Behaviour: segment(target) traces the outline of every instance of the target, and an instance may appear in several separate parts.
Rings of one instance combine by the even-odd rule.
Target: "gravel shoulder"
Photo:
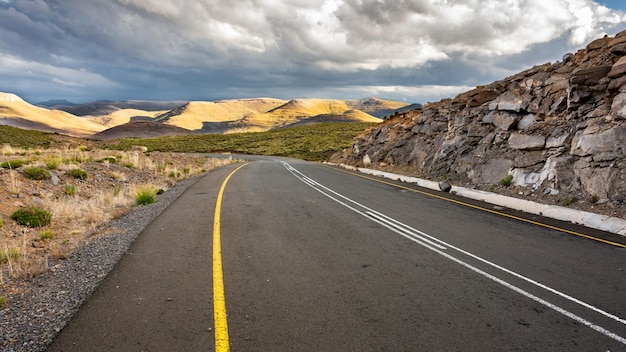
[[[112,269],[141,231],[176,199],[190,186],[199,180],[199,176],[178,182],[163,194],[159,195],[156,203],[135,208],[125,215],[100,227],[97,232],[106,236],[100,235],[82,245],[69,258],[49,263],[50,270],[29,280],[22,281],[12,288],[16,292],[11,295],[11,304],[5,309],[0,311],[0,348],[4,351],[44,351],[58,333],[79,309],[82,304],[95,290],[107,274]]]

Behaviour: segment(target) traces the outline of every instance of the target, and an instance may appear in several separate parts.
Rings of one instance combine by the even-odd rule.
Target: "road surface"
[[[206,174],[145,229],[109,276],[50,347],[49,351],[289,351],[626,351],[626,250],[623,238],[572,227],[534,218],[530,223],[507,215],[481,210],[490,206],[458,199],[454,202],[439,198],[440,193],[358,175],[327,166],[295,160],[258,157],[245,164],[232,165]]]

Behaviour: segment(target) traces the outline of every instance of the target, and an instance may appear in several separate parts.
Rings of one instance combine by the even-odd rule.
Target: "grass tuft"
[[[46,169],[38,167],[30,167],[23,170],[24,174],[25,177],[32,180],[42,180],[49,179],[51,178],[51,174]]]
[[[151,185],[145,185],[137,188],[135,192],[135,205],[139,206],[144,205],[151,204],[156,202],[156,197],[158,190],[157,188]]]
[[[509,187],[512,183],[513,177],[513,175],[507,175],[507,176],[500,180],[500,184],[505,187]]]
[[[42,208],[32,206],[27,208],[25,207],[19,209],[12,214],[11,218],[21,225],[35,228],[36,227],[41,227],[49,225],[52,219],[52,214],[46,210]]]
[[[26,162],[25,160],[17,159],[13,159],[15,160],[10,160],[0,163],[0,167],[7,169],[16,169],[23,166]]]
[[[87,172],[83,170],[78,168],[74,168],[69,171],[69,175],[72,177],[83,180],[87,179],[88,174],[87,173]]]
[[[51,230],[47,229],[40,232],[40,239],[43,240],[49,240],[54,238],[54,232]]]

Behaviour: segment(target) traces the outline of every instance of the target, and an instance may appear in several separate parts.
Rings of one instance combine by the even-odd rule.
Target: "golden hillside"
[[[322,122],[380,122],[381,115],[408,105],[403,103],[372,98],[357,101],[347,100],[315,99],[304,99],[286,100],[270,98],[258,98],[223,100],[211,102],[207,101],[193,101],[169,111],[148,111],[132,108],[114,110],[106,115],[94,116],[90,115],[79,117],[68,112],[38,107],[30,104],[13,94],[0,92],[0,124],[8,125],[20,128],[54,132],[82,137],[90,136],[114,127],[122,127],[115,130],[123,130],[124,125],[136,120],[149,121],[183,128],[194,132],[209,133],[257,132],[293,125]],[[75,106],[78,110],[93,109],[92,103]]]
[[[0,92],[0,124],[22,128],[64,133],[75,136],[87,136],[102,130],[103,126],[89,119],[84,119],[60,110],[51,110],[34,106],[26,102],[14,94]]]
[[[248,116],[243,119],[242,123],[257,131],[268,130],[272,128],[281,127],[298,123],[304,120],[319,118],[340,117],[344,120],[366,122],[380,122],[380,119],[363,112],[359,110],[355,110],[348,105],[346,101],[338,100],[316,99],[296,99],[288,102],[276,108],[263,113]]]
[[[153,118],[168,112],[166,111],[147,111],[135,109],[121,109],[111,113],[107,115],[101,116],[87,116],[83,117],[95,122],[103,127],[103,129],[113,127],[127,123],[129,123],[133,117],[142,116],[148,118]]]
[[[202,130],[204,122],[219,122],[236,121],[250,115],[257,114],[268,111],[284,104],[286,101],[278,99],[266,98],[255,98],[253,99],[245,99],[223,100],[213,102],[197,101],[191,102],[187,104],[180,109],[176,109],[156,119],[166,119],[165,123],[191,130]]]

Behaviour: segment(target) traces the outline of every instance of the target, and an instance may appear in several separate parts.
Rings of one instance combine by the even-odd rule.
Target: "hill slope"
[[[320,99],[299,99],[291,101],[269,98],[234,99],[211,102],[207,101],[195,101],[176,106],[176,102],[128,101],[119,102],[101,101],[87,104],[58,106],[68,111],[75,111],[81,118],[65,111],[44,108],[31,105],[14,95],[0,92],[0,123],[16,127],[85,137],[117,126],[121,127],[106,132],[107,138],[114,138],[117,132],[121,138],[138,131],[135,125],[125,125],[138,120],[155,122],[188,130],[204,133],[258,132],[295,125],[326,122],[381,122],[376,116],[384,116],[390,112],[405,109],[408,105],[404,103],[377,99],[367,99],[355,101]],[[177,106],[171,110],[157,110],[158,108]],[[150,133],[169,130],[152,128]],[[123,129],[129,127],[128,132]]]
[[[335,155],[333,161],[354,165],[400,171],[433,179],[449,179],[456,183],[487,189],[502,187],[499,182],[509,176],[514,187],[506,188],[510,193],[527,198],[536,198],[549,195],[554,202],[569,204],[574,201],[618,207],[626,202],[626,31],[611,38],[598,39],[576,53],[564,55],[562,62],[549,63],[531,68],[518,74],[463,93],[454,98],[426,105],[423,109],[400,114],[373,128],[356,138],[352,148],[344,153]]]
[[[43,131],[64,133],[76,136],[83,136],[90,135],[103,129],[102,125],[88,119],[83,119],[63,111],[57,110],[51,110],[44,108],[34,106],[26,102],[14,94],[0,92],[0,124],[21,128],[38,130]]]

